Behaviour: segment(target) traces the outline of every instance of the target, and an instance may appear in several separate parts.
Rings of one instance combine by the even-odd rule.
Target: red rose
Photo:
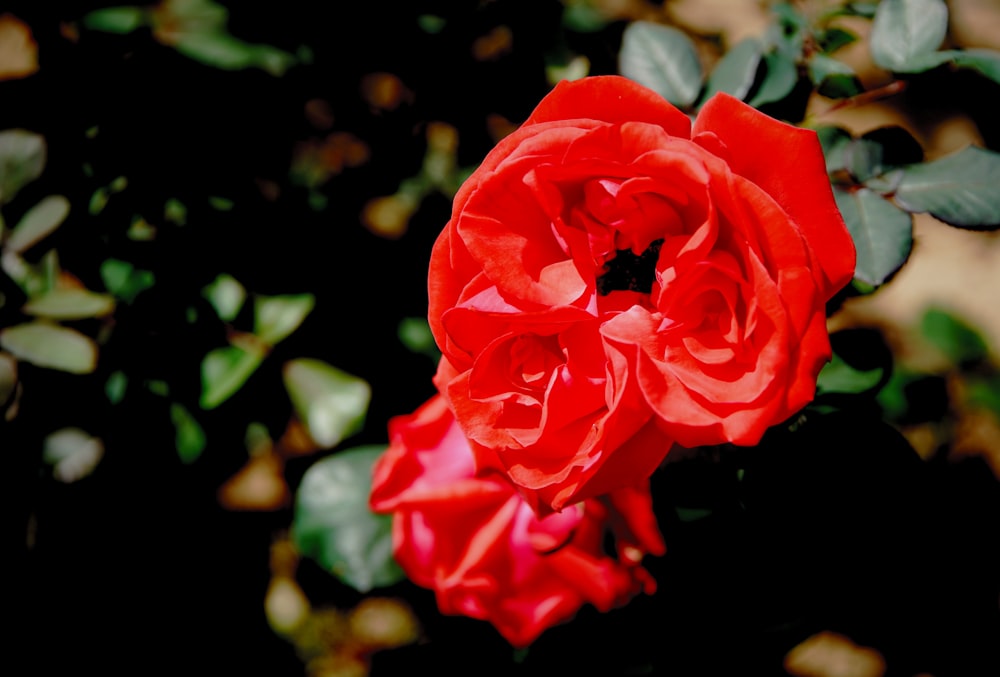
[[[586,500],[560,513],[539,518],[503,473],[488,471],[477,476],[468,442],[442,398],[436,395],[412,415],[397,417],[390,422],[390,446],[376,464],[370,501],[373,511],[393,514],[393,541],[395,558],[412,582],[434,590],[440,611],[490,621],[510,643],[520,648],[533,642],[543,630],[572,617],[587,602],[604,612],[623,603],[640,591],[653,592],[656,584],[639,563],[645,553],[662,554],[665,548],[651,509],[651,500],[646,481],[637,488],[624,488],[600,499]],[[604,536],[609,529],[616,536],[617,559],[604,553]]]
[[[686,446],[721,443],[755,444],[767,428],[788,418],[813,398],[817,373],[830,356],[824,304],[853,277],[854,246],[835,205],[820,145],[814,132],[781,123],[722,93],[707,101],[694,123],[655,93],[623,77],[605,76],[560,83],[519,129],[501,141],[456,194],[451,218],[435,245],[429,271],[429,322],[444,356],[436,380],[468,438],[497,456],[511,478],[541,510],[554,509],[647,478],[675,441]]]

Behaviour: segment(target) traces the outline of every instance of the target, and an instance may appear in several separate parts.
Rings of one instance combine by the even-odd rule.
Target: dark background
[[[387,419],[413,410],[431,394],[432,361],[407,350],[395,337],[400,319],[424,315],[426,266],[431,244],[450,213],[447,195],[430,195],[396,241],[377,237],[363,227],[358,217],[367,200],[391,193],[421,166],[428,121],[447,121],[460,132],[459,165],[474,166],[493,144],[486,118],[494,113],[518,124],[548,90],[545,62],[564,40],[590,59],[592,74],[614,72],[621,22],[591,34],[564,30],[559,2],[322,3],[298,0],[243,9],[231,2],[230,32],[292,52],[307,44],[314,59],[276,78],[256,69],[228,72],[201,65],[154,41],[146,31],[120,36],[83,31],[68,40],[65,27],[103,3],[21,2],[7,8],[30,27],[39,46],[40,71],[29,78],[0,83],[0,129],[23,127],[45,135],[49,150],[46,175],[23,191],[19,206],[56,191],[85,206],[95,189],[124,174],[130,184],[97,218],[77,208],[55,236],[62,265],[99,290],[98,266],[107,256],[130,260],[156,273],[157,285],[124,309],[96,374],[82,378],[23,365],[21,414],[2,428],[4,494],[12,498],[10,539],[15,566],[6,581],[14,600],[7,633],[9,674],[188,672],[192,674],[301,674],[303,667],[291,646],[268,627],[263,608],[270,542],[291,523],[292,511],[236,512],[220,508],[215,492],[247,459],[241,435],[249,415],[279,432],[291,413],[279,379],[282,359],[309,354],[367,379],[375,393],[365,428],[351,443],[384,443]],[[982,461],[924,463],[888,425],[859,415],[811,418],[796,436],[776,434],[755,450],[713,450],[669,465],[653,478],[668,555],[649,563],[660,591],[608,615],[584,609],[575,622],[550,630],[520,660],[487,623],[434,615],[432,594],[405,583],[386,591],[411,601],[431,641],[375,656],[373,675],[394,675],[426,670],[440,674],[779,674],[786,651],[816,631],[834,630],[883,653],[892,675],[1000,675],[999,556],[1000,496],[996,480]],[[211,444],[197,464],[179,464],[164,403],[153,395],[136,393],[113,410],[98,396],[109,372],[125,369],[133,379],[168,379],[179,395],[197,401],[199,359],[224,338],[217,324],[183,322],[185,310],[220,270],[262,294],[314,292],[318,304],[301,329],[275,350],[244,390],[202,420]],[[320,189],[330,199],[324,210],[310,209],[306,189],[288,179],[295,144],[318,134],[303,112],[308,100],[328,101],[335,131],[348,131],[370,146],[370,161],[335,176]],[[53,481],[42,468],[41,440],[57,418],[64,425],[83,425],[106,442],[106,455],[92,476],[68,486]],[[162,230],[154,244],[132,242],[122,235],[132,213],[151,213],[170,197],[188,205],[187,226]],[[380,70],[397,75],[413,95],[394,111],[373,110],[359,94],[363,76]],[[314,603],[351,605],[361,598],[310,562],[301,563],[300,581]],[[472,42],[501,24],[511,28],[512,48],[492,61],[472,58]],[[16,289],[5,289],[0,326],[17,319]],[[293,487],[315,457],[292,460],[285,470]],[[438,35],[419,29],[421,13],[446,19]],[[677,507],[707,508],[704,519],[684,522]],[[208,194],[233,200],[232,212],[211,210]],[[281,188],[274,200],[260,190],[262,179]]]

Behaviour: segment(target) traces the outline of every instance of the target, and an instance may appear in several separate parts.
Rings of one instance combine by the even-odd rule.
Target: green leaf
[[[23,129],[0,130],[0,205],[10,202],[21,188],[38,178],[44,169],[46,158],[46,144],[43,136]]]
[[[108,399],[111,404],[118,404],[124,397],[128,384],[128,377],[121,371],[114,371],[109,376],[105,384],[105,393]]]
[[[748,103],[753,106],[759,106],[769,103],[780,101],[791,93],[798,81],[798,71],[794,60],[779,52],[774,52],[764,55],[764,61],[765,69],[763,82]]]
[[[852,140],[845,148],[843,159],[845,163],[845,168],[857,182],[864,182],[883,173],[886,169],[883,164],[883,149],[881,144],[874,140],[862,138]]]
[[[832,174],[837,171],[845,169],[848,164],[845,156],[847,147],[851,144],[853,138],[850,132],[843,128],[835,126],[824,126],[816,128],[816,132],[823,149],[828,173]]]
[[[625,28],[622,37],[622,45],[619,54],[619,70],[622,75],[648,87],[660,94],[672,104],[685,108],[695,102],[702,87],[703,75],[694,44],[686,34],[675,28],[647,21],[634,21]]]
[[[304,424],[313,440],[322,447],[333,447],[346,437],[360,430],[364,422],[371,396],[371,389],[367,382],[337,369],[319,360],[300,358],[285,363],[283,370],[283,379],[297,415]]]
[[[961,227],[992,229],[1000,224],[1000,154],[974,146],[970,146],[958,152],[927,163],[916,164],[905,167],[893,197],[896,204],[910,212],[928,212],[944,222]]]
[[[602,30],[608,23],[608,18],[592,5],[591,0],[569,0],[563,3],[565,7],[562,16],[562,24],[569,30],[581,33],[592,33]]]
[[[884,376],[884,370],[880,368],[868,370],[860,370],[853,367],[838,355],[834,353],[831,360],[822,369],[817,378],[817,394],[832,393],[838,393],[857,394],[867,392],[878,386]]]
[[[153,273],[149,271],[137,269],[131,263],[115,259],[107,259],[101,264],[100,273],[105,286],[110,293],[128,303],[132,302],[137,295],[154,284],[155,280]]]
[[[53,475],[56,480],[65,483],[72,483],[90,474],[104,455],[104,446],[102,441],[79,428],[67,427],[49,434],[43,442],[43,460],[48,464],[53,466]]]
[[[818,37],[820,48],[823,52],[828,54],[834,52],[843,47],[857,41],[858,37],[855,34],[840,28],[833,27],[822,31]]]
[[[21,360],[39,366],[79,374],[92,372],[96,366],[98,350],[94,341],[81,333],[72,329],[41,321],[22,324],[0,330],[0,346]]]
[[[17,366],[16,360],[10,355],[6,353],[0,353],[0,407],[5,408],[10,404],[17,390],[18,381]]]
[[[61,320],[68,320],[98,317],[110,314],[115,309],[115,301],[111,296],[90,291],[86,289],[64,289],[56,288],[32,299],[24,306],[23,311],[27,314]]]
[[[226,322],[231,322],[237,315],[242,307],[246,297],[245,287],[229,274],[219,274],[215,280],[203,289],[202,294],[214,308],[219,318]]]
[[[870,43],[873,59],[878,66],[895,72],[918,72],[933,67],[927,57],[938,49],[944,40],[948,25],[948,8],[943,0],[882,0],[879,4],[874,17],[870,39]]]
[[[834,193],[837,205],[852,236],[857,252],[857,261],[855,277],[869,284],[877,286],[885,282],[907,259],[912,247],[912,220],[910,215],[897,208],[876,193],[864,188],[849,192],[835,188]]]
[[[83,25],[89,29],[119,34],[125,34],[133,31],[145,24],[146,20],[145,10],[140,7],[122,6],[124,7],[111,7],[90,12],[83,16]]]
[[[404,575],[392,555],[392,516],[372,513],[368,503],[372,480],[372,467],[386,447],[380,446],[366,446],[345,450],[314,463],[305,473],[297,492],[294,518],[291,533],[293,542],[300,553],[316,561],[343,582],[364,593],[376,587],[387,586],[402,580]]]
[[[174,46],[178,52],[207,65],[226,70],[238,70],[256,66],[275,76],[283,74],[295,61],[294,56],[272,47],[247,43],[223,32],[193,32],[180,35]]]
[[[397,331],[401,343],[412,352],[427,355],[436,361],[440,358],[440,354],[426,319],[412,317],[401,320]]]
[[[709,77],[703,101],[707,101],[713,95],[718,92],[725,92],[739,99],[744,99],[750,91],[754,83],[763,55],[763,47],[759,40],[751,37],[743,40],[726,53],[716,65]]]
[[[1000,83],[1000,51],[985,49],[969,49],[965,50],[949,52],[952,61],[957,67],[971,69],[976,71],[995,82]]]
[[[202,361],[201,370],[202,393],[200,399],[200,406],[204,409],[212,409],[220,405],[239,390],[260,365],[264,357],[263,352],[255,352],[236,346],[226,346],[211,350]]]
[[[296,330],[312,310],[315,304],[315,297],[311,294],[301,294],[268,297],[262,296],[255,297],[254,308],[254,334],[265,343],[272,346],[280,342]]]
[[[930,308],[924,314],[921,320],[921,334],[946,356],[949,360],[958,365],[974,364],[983,360],[988,356],[989,348],[978,331],[951,313],[938,308]]]
[[[60,195],[52,195],[44,198],[26,212],[11,232],[5,246],[7,251],[18,253],[23,252],[50,234],[64,221],[70,210],[70,203],[66,198]]]
[[[810,80],[816,85],[820,94],[832,98],[845,98],[859,94],[862,90],[860,82],[854,70],[846,64],[838,60],[816,52],[809,58],[808,67]]]
[[[966,402],[968,406],[988,409],[995,416],[1000,418],[1000,376],[994,374],[990,375],[975,375],[969,378],[966,389]]]
[[[178,454],[182,462],[186,464],[192,463],[200,456],[206,445],[206,439],[203,429],[194,417],[180,403],[172,403],[170,409],[170,416],[176,432],[175,443]]]

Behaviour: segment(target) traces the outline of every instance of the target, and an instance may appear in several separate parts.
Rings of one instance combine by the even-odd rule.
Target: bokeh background
[[[388,419],[412,411],[433,393],[434,351],[423,326],[427,259],[460,181],[560,78],[617,72],[622,31],[637,18],[675,25],[694,37],[706,69],[739,40],[767,29],[773,3],[738,0],[597,0],[247,3],[167,0],[128,7],[109,2],[8,2],[0,11],[0,130],[25,130],[44,139],[44,169],[0,205],[8,229],[48,195],[63,195],[71,208],[59,226],[17,252],[39,281],[113,296],[113,307],[57,322],[86,337],[100,352],[90,369],[51,368],[3,353],[4,422],[0,429],[11,558],[5,674],[188,672],[232,675],[392,675],[422,669],[448,674],[657,674],[901,675],[1000,674],[1000,433],[995,348],[1000,337],[1000,247],[994,234],[951,228],[923,214],[914,218],[914,253],[898,275],[876,293],[849,298],[831,319],[832,330],[863,329],[906,375],[903,400],[829,419],[751,459],[711,450],[676,459],[654,478],[669,554],[649,567],[661,584],[658,594],[603,617],[586,608],[572,624],[552,629],[528,652],[513,652],[485,622],[436,616],[431,594],[404,583],[362,595],[296,553],[288,540],[296,489],[306,469],[337,446],[310,439],[283,379],[288,362],[309,357],[363,380],[372,388],[367,415],[342,446],[385,444]],[[795,123],[814,113],[857,134],[888,124],[903,125],[934,159],[971,143],[1000,151],[996,83],[967,73],[931,72],[898,96],[830,112],[832,101],[814,94],[771,112]],[[1000,49],[1000,2],[952,0],[948,41],[955,47]],[[228,344],[261,356],[218,403],[204,406],[203,359]],[[291,315],[306,296],[308,308],[279,340],[260,341],[253,314],[255,299],[279,298]],[[30,295],[6,267],[0,277],[0,328],[23,324]],[[837,52],[872,90],[893,78],[873,65],[863,38]],[[225,318],[211,292],[220,277],[250,300]],[[848,18],[844,26],[864,38],[871,22]],[[734,463],[746,471],[747,485],[737,489]],[[836,3],[800,2],[806,13]]]

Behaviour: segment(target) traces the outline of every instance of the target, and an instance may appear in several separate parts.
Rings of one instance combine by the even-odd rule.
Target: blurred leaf
[[[24,306],[23,311],[27,314],[61,320],[67,320],[99,317],[113,312],[116,303],[111,296],[77,288],[69,289],[56,288],[32,299]]]
[[[765,35],[766,46],[773,47],[784,57],[794,63],[802,57],[804,41],[809,29],[809,22],[804,15],[789,2],[779,2],[772,5],[772,9],[778,20],[771,25]]]
[[[818,37],[820,48],[823,52],[829,54],[845,46],[857,41],[858,37],[854,34],[841,28],[833,27],[825,30],[820,33]]]
[[[950,224],[970,228],[996,228],[1000,222],[1000,154],[974,146],[970,146],[958,152],[927,163],[916,164],[905,167],[894,196],[895,203],[909,212],[928,212],[937,218]]]
[[[170,416],[176,432],[175,442],[178,455],[183,463],[189,464],[198,459],[206,445],[206,438],[202,428],[194,417],[180,403],[172,403],[170,407]]]
[[[949,312],[938,308],[931,308],[926,311],[921,320],[921,333],[927,339],[951,361],[957,365],[973,364],[986,358],[989,348],[978,331]]]
[[[446,19],[432,14],[422,14],[417,17],[417,22],[421,30],[429,34],[438,34],[443,30],[446,24]]]
[[[990,410],[994,416],[1000,417],[1000,375],[993,374],[986,376],[977,375],[971,378],[967,384],[966,401],[970,407],[978,407]]]
[[[624,29],[619,57],[619,70],[622,75],[648,87],[661,95],[671,103],[686,108],[695,102],[702,87],[703,73],[694,45],[686,34],[675,28],[647,21],[633,21]]]
[[[72,483],[90,474],[104,455],[104,446],[102,441],[79,428],[70,427],[61,429],[48,435],[43,442],[43,460],[48,464],[53,466],[53,475],[59,482]]]
[[[256,297],[254,301],[254,334],[266,344],[274,345],[286,338],[297,329],[312,310],[315,304],[315,297],[311,294],[300,294],[268,297],[262,296]]]
[[[346,437],[361,429],[364,422],[371,396],[371,389],[367,382],[337,369],[319,360],[300,358],[285,363],[283,370],[284,383],[299,419],[304,422],[311,437],[322,447],[333,447]]]
[[[210,206],[219,211],[231,211],[234,206],[234,201],[218,196],[209,196],[208,199]]]
[[[857,182],[864,182],[884,172],[883,159],[883,147],[876,141],[862,138],[858,138],[850,142],[844,150],[844,156],[845,168]]]
[[[590,0],[567,0],[564,4],[564,10],[562,16],[562,23],[569,30],[582,33],[593,33],[601,30],[608,24],[608,19],[599,10],[595,8]]]
[[[372,513],[368,505],[372,479],[372,466],[384,450],[384,446],[365,446],[342,451],[315,463],[304,474],[297,495],[291,536],[296,547],[304,556],[312,558],[343,582],[364,593],[375,587],[390,585],[403,579],[404,575],[392,556],[392,516]]]
[[[410,317],[402,319],[398,327],[398,336],[402,344],[412,352],[427,355],[436,361],[441,355],[425,318]]]
[[[143,382],[143,386],[151,393],[163,397],[168,397],[170,393],[170,388],[166,381],[159,379],[148,379]]]
[[[238,391],[259,366],[264,358],[263,352],[250,352],[246,349],[236,346],[226,346],[211,350],[202,361],[201,370],[202,393],[200,399],[200,406],[204,409],[214,409]]]
[[[877,65],[891,71],[902,72],[918,72],[932,67],[926,56],[935,52],[944,40],[948,25],[948,8],[943,0],[881,0],[875,13],[870,36],[870,45],[873,59]]]
[[[70,209],[70,203],[66,198],[60,195],[52,195],[44,198],[26,212],[11,232],[5,246],[8,251],[22,253],[54,231],[61,224],[68,214]]]
[[[823,149],[828,173],[832,173],[846,168],[847,164],[845,153],[853,138],[850,132],[843,128],[834,126],[817,127],[816,132]]]
[[[16,360],[10,355],[5,353],[0,353],[0,407],[5,407],[11,400],[16,390],[18,380]]]
[[[187,207],[180,201],[174,198],[168,198],[164,205],[164,219],[181,226],[186,225],[187,215]]]
[[[110,7],[90,12],[83,16],[83,25],[89,29],[119,34],[125,34],[133,31],[146,23],[145,9],[140,7],[122,6],[124,7]]]
[[[817,53],[809,58],[808,65],[809,77],[821,95],[833,98],[845,98],[856,95],[862,91],[862,87],[854,70],[848,65],[839,60]]]
[[[270,46],[250,44],[223,32],[193,32],[181,34],[173,45],[182,54],[210,66],[226,70],[236,70],[251,67],[257,67],[275,76],[283,74],[295,61],[294,56]]]
[[[851,366],[838,354],[834,353],[830,362],[825,365],[820,372],[817,379],[817,394],[830,393],[838,393],[857,394],[870,391],[881,383],[885,369],[879,368],[868,370],[861,370]]]
[[[110,403],[114,405],[119,403],[124,397],[128,383],[128,377],[121,371],[114,371],[109,376],[105,384],[105,393]]]
[[[724,55],[716,65],[708,79],[703,101],[707,101],[713,95],[718,92],[725,92],[739,99],[744,99],[750,91],[754,83],[763,55],[763,48],[761,42],[754,38],[747,38],[738,43]]]
[[[798,82],[798,71],[795,61],[780,52],[772,52],[764,55],[764,62],[765,68],[763,81],[749,102],[752,106],[759,106],[769,103],[780,101],[790,94]]]
[[[949,53],[952,61],[958,67],[971,69],[996,82],[1000,83],[1000,51],[988,49],[968,49]]]
[[[106,206],[109,198],[109,193],[107,187],[98,187],[92,195],[88,205],[88,213],[91,215],[97,215],[101,213]]]
[[[23,129],[0,130],[0,205],[10,202],[22,187],[38,178],[44,169],[46,158],[46,144],[43,136]]]
[[[234,278],[227,274],[219,274],[215,280],[203,289],[203,295],[213,307],[220,319],[226,322],[231,322],[237,315],[242,307],[246,297],[245,288]]]
[[[41,321],[17,325],[0,330],[0,345],[19,359],[38,366],[74,373],[89,373],[95,369],[98,351],[97,346],[92,339],[72,329]]]
[[[855,277],[875,286],[882,284],[907,260],[912,247],[912,219],[909,215],[891,204],[880,196],[864,187],[851,192],[835,189],[834,194],[837,205],[852,236],[857,252],[857,261]]]
[[[101,264],[100,273],[106,289],[115,296],[123,300],[127,303],[131,303],[139,293],[152,286],[156,280],[150,271],[136,269],[131,263],[115,259],[107,259]]]

